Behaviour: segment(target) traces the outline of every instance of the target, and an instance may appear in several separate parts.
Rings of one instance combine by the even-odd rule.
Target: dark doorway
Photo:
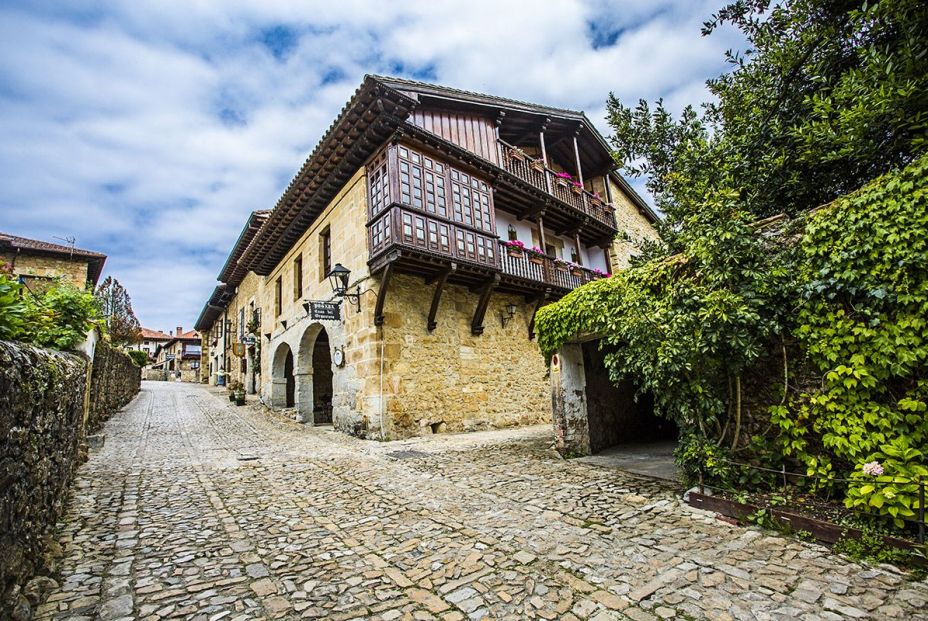
[[[295,403],[295,387],[294,364],[292,352],[288,348],[286,354],[284,365],[284,374],[286,381],[286,396],[285,407],[290,408],[294,407]]]
[[[312,363],[313,399],[313,420],[315,425],[332,423],[333,376],[330,343],[327,333],[323,327],[317,336],[313,346]]]
[[[609,377],[605,364],[606,351],[601,351],[597,341],[582,344],[584,371],[586,382],[586,401],[591,453],[595,453],[616,445],[645,444],[675,442],[679,431],[673,422],[655,415],[653,398],[649,394],[640,395],[635,399],[636,387],[631,381],[625,380],[616,385]]]

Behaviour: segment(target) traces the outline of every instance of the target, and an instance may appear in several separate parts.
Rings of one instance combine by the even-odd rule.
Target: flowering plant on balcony
[[[522,149],[518,147],[513,147],[509,150],[508,155],[511,159],[515,159],[520,161],[524,161],[529,158],[526,153]]]
[[[545,168],[545,161],[541,158],[537,158],[531,160],[530,165],[531,167],[538,172],[544,172]]]
[[[566,188],[572,182],[573,178],[569,173],[565,172],[559,172],[554,174],[554,180],[556,184]]]
[[[568,262],[564,260],[559,258],[555,258],[553,262],[555,269],[566,272],[568,269]]]
[[[574,193],[578,194],[582,194],[584,190],[584,185],[577,180],[571,181],[571,189]]]
[[[525,248],[524,243],[519,240],[510,240],[503,243],[507,247],[507,252],[510,256],[517,257],[521,257]]]
[[[544,263],[545,254],[543,250],[535,246],[534,245],[531,249],[527,250],[530,262],[540,265]]]
[[[593,192],[591,196],[591,200],[595,206],[602,206],[605,202],[601,196],[598,192]]]
[[[583,275],[583,270],[582,266],[575,262],[571,261],[568,265],[569,265],[570,273],[575,276],[579,277]]]
[[[591,271],[599,278],[607,278],[611,277],[611,274],[602,271],[597,268],[595,268]]]

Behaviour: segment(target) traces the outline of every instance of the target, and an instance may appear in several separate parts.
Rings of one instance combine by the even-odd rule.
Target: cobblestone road
[[[235,408],[200,386],[145,382],[140,396],[106,425],[106,445],[81,468],[62,535],[61,585],[37,611],[40,619],[200,619],[209,621],[272,618],[374,619],[704,619],[805,619],[884,618],[928,619],[928,583],[911,581],[889,568],[871,568],[849,563],[816,546],[733,527],[683,507],[666,485],[615,471],[557,459],[550,450],[550,432],[545,428],[441,437],[387,444],[361,441],[327,430],[302,427],[250,407]]]

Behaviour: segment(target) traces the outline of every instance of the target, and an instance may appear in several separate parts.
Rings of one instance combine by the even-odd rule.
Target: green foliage
[[[885,542],[883,533],[869,528],[864,529],[860,538],[844,537],[832,546],[835,553],[846,555],[856,561],[868,561],[878,563],[888,563],[898,565],[907,565],[912,559],[912,553],[897,547],[889,545]]]
[[[13,276],[0,272],[0,339],[10,340],[18,338],[22,332],[26,308],[22,298],[22,286]]]
[[[143,367],[147,365],[149,361],[149,357],[147,352],[139,350],[128,350],[127,353],[130,357],[135,365],[139,367]]]
[[[832,475],[836,467],[859,479],[864,462],[880,461],[888,481],[928,475],[925,470],[928,436],[928,261],[928,158],[921,158],[900,173],[889,175],[817,212],[810,218],[801,244],[803,255],[797,268],[803,300],[794,329],[810,364],[822,375],[821,384],[771,411],[773,423],[780,429],[784,452],[801,460],[811,474]],[[913,486],[907,485],[882,491],[881,486],[851,485],[847,506],[866,507],[895,519],[912,516]]]
[[[22,340],[44,347],[50,347],[65,350],[72,349],[84,340],[91,329],[98,325],[98,307],[92,294],[66,283],[60,282],[37,293],[30,292],[23,296],[26,309],[24,317]]]
[[[928,16],[923,0],[831,0],[825,3],[818,0],[737,0],[723,7],[705,26],[705,35],[726,23],[740,30],[747,39],[748,54],[728,53],[731,70],[707,84],[716,99],[699,114],[689,107],[675,120],[659,100],[653,107],[642,101],[627,107],[612,95],[607,103],[617,160],[631,176],[647,175],[647,186],[668,218],[664,233],[671,244],[686,215],[698,210],[707,192],[737,188],[747,210],[759,218],[781,212],[798,213],[849,192],[881,174],[908,164],[928,147]]]
[[[732,468],[729,464],[730,454],[726,449],[713,442],[692,433],[681,435],[680,440],[674,454],[682,481],[687,486],[692,486],[700,482],[700,474],[702,474],[702,482],[707,485],[715,484],[727,486],[732,477]]]

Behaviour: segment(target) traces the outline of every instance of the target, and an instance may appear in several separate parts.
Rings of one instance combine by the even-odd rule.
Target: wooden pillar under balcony
[[[543,215],[539,214],[537,218],[537,221],[539,229],[539,240],[541,249],[546,255],[546,242],[544,232],[544,222]]]
[[[394,268],[394,262],[390,261],[386,266],[383,273],[377,297],[374,314],[374,322],[375,326],[380,326],[384,324],[385,317],[383,311],[387,292]]]
[[[544,176],[547,193],[552,193],[551,180],[548,170],[549,166],[546,151],[545,136],[545,132],[550,119],[546,117],[541,127],[539,134],[539,140],[542,159],[545,167]]]
[[[505,162],[500,140],[500,128],[505,116],[505,111],[500,110],[498,113],[495,123],[495,130],[496,144],[499,166],[503,167]]]
[[[584,183],[580,160],[579,150],[578,143],[578,137],[584,126],[580,124],[573,137],[573,145],[574,149],[577,173],[578,179],[581,185]]]
[[[606,199],[609,204],[613,203],[610,179],[609,177],[611,173],[608,169],[604,177],[604,185],[605,189]]]
[[[500,273],[495,273],[490,279],[485,282],[480,291],[480,296],[478,302],[472,321],[471,330],[473,335],[481,335],[485,329],[483,323],[493,289],[497,286],[500,281]]]
[[[449,267],[445,269],[435,278],[436,282],[436,287],[433,296],[427,323],[427,330],[431,332],[437,327],[436,317],[443,289],[449,276],[455,272],[457,268],[457,264],[452,262]]]
[[[575,235],[574,240],[576,245],[578,264],[582,266],[583,265],[582,258],[580,242],[579,233],[578,231]]]

